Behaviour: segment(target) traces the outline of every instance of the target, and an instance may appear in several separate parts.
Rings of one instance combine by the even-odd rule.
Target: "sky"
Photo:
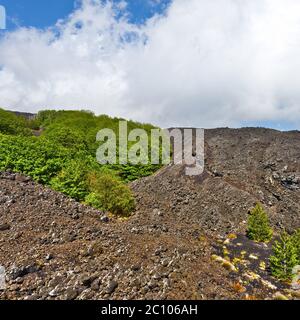
[[[7,19],[7,28],[9,31],[14,30],[19,27],[28,27],[45,28],[53,25],[60,19],[67,18],[74,10],[80,6],[80,1],[70,0],[0,0],[0,5],[3,5],[6,9],[8,18]],[[152,17],[155,13],[162,13],[166,7],[170,2],[170,0],[132,0],[127,2],[127,8],[129,19],[131,22],[140,24],[145,22],[148,18]],[[121,0],[115,2],[120,4]]]
[[[7,12],[7,30],[0,30],[0,108],[32,112],[47,108],[60,109],[89,109],[98,114],[107,114],[155,124],[164,127],[180,126],[215,127],[266,126],[281,130],[300,129],[300,4],[299,0],[127,0],[110,1],[100,0],[0,0]]]

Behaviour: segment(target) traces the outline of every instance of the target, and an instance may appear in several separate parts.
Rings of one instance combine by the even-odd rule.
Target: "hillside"
[[[0,178],[0,196],[1,202],[0,213],[1,221],[0,241],[1,245],[0,258],[1,263],[7,270],[9,280],[8,289],[0,294],[0,298],[13,299],[17,298],[26,299],[98,299],[102,298],[127,299],[141,298],[154,299],[220,298],[237,297],[231,288],[225,271],[210,260],[210,248],[206,245],[199,245],[199,240],[191,237],[191,228],[197,228],[197,225],[181,223],[171,217],[156,215],[136,214],[128,220],[111,219],[102,213],[88,207],[79,204],[60,194],[37,185],[33,182],[21,176],[12,174],[2,174]],[[213,278],[214,286],[210,285]]]
[[[196,222],[207,232],[225,234],[229,232],[244,232],[249,210],[258,202],[263,203],[268,209],[273,226],[278,230],[284,228],[290,231],[300,226],[300,132],[281,132],[273,130],[257,128],[246,128],[244,129],[223,129],[205,130],[205,171],[201,176],[191,177],[184,176],[182,167],[171,166],[159,172],[153,176],[133,183],[133,188],[137,194],[139,206],[144,210],[151,210],[158,208],[163,212],[174,215],[183,220]]]
[[[8,275],[8,288],[0,293],[1,299],[204,299],[269,299],[287,297],[291,299],[299,297],[299,291],[292,290],[290,286],[271,277],[268,267],[268,257],[272,249],[272,242],[268,244],[255,243],[245,238],[246,222],[249,212],[259,200],[268,212],[276,236],[284,228],[292,230],[300,226],[299,199],[300,195],[299,132],[280,132],[272,130],[248,128],[244,129],[224,129],[206,130],[205,136],[206,158],[205,172],[199,177],[188,177],[184,175],[182,166],[170,166],[161,169],[149,177],[143,178],[130,184],[136,200],[136,208],[130,218],[119,218],[78,203],[64,195],[37,184],[30,179],[14,173],[2,173],[0,177],[0,264],[6,268]],[[233,262],[242,255],[244,259],[236,267]],[[232,262],[222,260],[226,250]]]
[[[104,115],[97,116],[90,111],[61,111],[47,110],[41,111],[33,118],[28,118],[25,114],[6,111],[0,108],[0,171],[10,171],[24,174],[41,183],[76,200],[90,205],[98,209],[109,211],[118,215],[127,215],[134,210],[135,205],[133,195],[127,186],[128,182],[150,175],[159,169],[161,165],[143,164],[136,165],[115,163],[107,164],[100,164],[96,158],[96,154],[103,141],[96,141],[96,135],[102,129],[108,129],[115,134],[117,140],[119,132],[119,123],[124,119],[114,118]],[[126,121],[128,131],[135,129],[142,129],[147,133],[154,128],[152,125],[139,123],[132,121]],[[117,145],[115,158],[119,157],[119,145]],[[126,151],[135,143],[130,141]]]

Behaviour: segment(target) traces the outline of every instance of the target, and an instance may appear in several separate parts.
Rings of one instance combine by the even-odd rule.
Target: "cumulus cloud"
[[[127,18],[125,0],[120,3],[84,0],[66,20],[58,22],[55,27],[44,30],[22,28],[8,34],[0,40],[0,104],[5,107],[27,111],[35,111],[43,108],[90,109],[98,114],[103,113],[154,123],[163,126],[172,126],[176,125],[212,127],[219,126],[237,126],[246,121],[285,121],[300,124],[300,2],[296,0],[254,0],[246,2],[242,0],[173,0],[164,14],[156,15],[140,26],[130,23]]]

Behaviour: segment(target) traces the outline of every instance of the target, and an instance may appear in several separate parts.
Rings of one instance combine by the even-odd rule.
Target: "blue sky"
[[[223,0],[114,0],[114,3],[127,3],[126,11],[127,21],[118,19],[120,12],[103,0],[101,4],[95,0],[85,0],[82,7],[78,0],[0,0],[7,12],[7,31],[0,31],[0,106],[8,109],[33,112],[43,109],[68,109],[85,108],[95,112],[152,123],[164,127],[184,126],[215,127],[263,126],[283,130],[300,128],[300,66],[299,62],[300,46],[300,0],[253,0],[249,1]],[[48,29],[61,19],[68,17],[73,12],[72,17],[56,28]],[[145,23],[152,15],[164,13],[149,23]],[[79,23],[83,28],[73,29]],[[128,37],[133,40],[123,43]]]
[[[49,26],[53,24],[59,19],[64,17],[70,13],[74,8],[74,0],[63,0],[65,1],[57,0],[48,1],[42,0],[0,0],[0,4],[6,8],[7,20],[7,29],[10,30],[15,28],[19,26],[31,26],[39,28],[43,28]]]
[[[291,122],[287,121],[242,121],[241,124],[242,127],[260,127],[276,129],[277,130],[282,131],[299,130],[299,126]]]
[[[76,0],[48,0],[50,1],[42,0],[0,0],[0,5],[2,5],[6,8],[7,14],[7,27],[8,31],[15,29],[20,26],[43,28],[53,25],[57,20],[65,17],[73,11],[76,5]],[[171,0],[128,0],[128,10],[130,21],[136,23],[141,24],[148,18],[152,16],[156,13],[161,13]],[[122,0],[115,0],[115,2],[119,2]]]

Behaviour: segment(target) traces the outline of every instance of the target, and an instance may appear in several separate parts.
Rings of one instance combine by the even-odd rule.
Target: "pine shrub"
[[[297,250],[293,241],[293,237],[284,232],[280,237],[279,241],[275,241],[273,248],[273,254],[270,258],[270,264],[272,275],[281,280],[291,280],[293,276],[292,272],[294,267],[298,264]]]
[[[292,241],[297,253],[298,263],[300,266],[300,229],[299,229],[297,230],[296,230],[294,234],[292,236]]]
[[[273,235],[273,231],[271,227],[270,226],[268,217],[262,206],[258,203],[255,208],[251,211],[250,216],[248,220],[248,227],[247,234],[249,238],[249,239],[260,242],[267,242],[271,240]]]

